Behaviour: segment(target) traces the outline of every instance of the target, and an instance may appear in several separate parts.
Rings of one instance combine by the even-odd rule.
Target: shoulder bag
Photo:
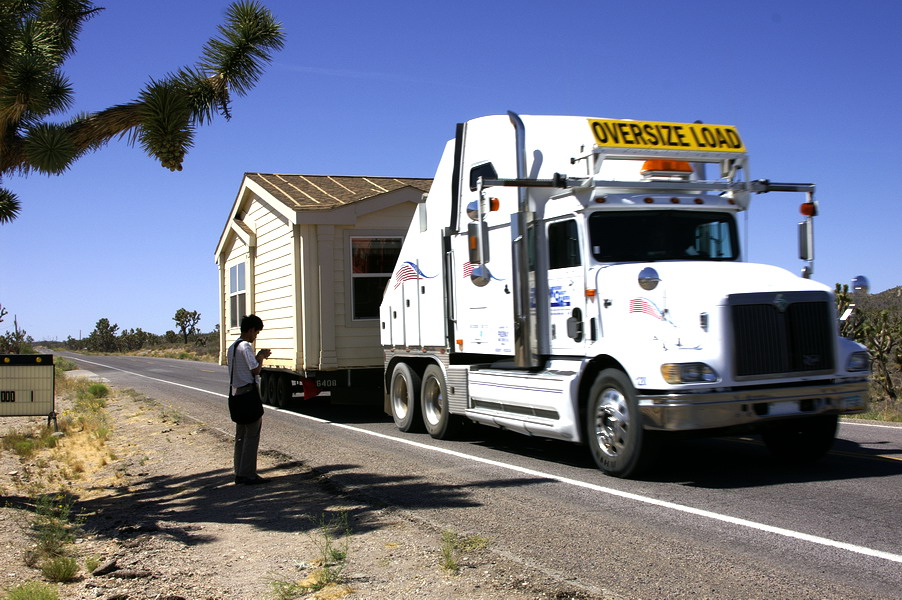
[[[230,375],[228,404],[231,420],[238,424],[248,424],[260,419],[264,413],[264,409],[257,385],[254,383],[238,388],[238,394],[232,394],[233,385],[234,364],[238,359],[238,340],[234,345],[234,349],[230,363]]]

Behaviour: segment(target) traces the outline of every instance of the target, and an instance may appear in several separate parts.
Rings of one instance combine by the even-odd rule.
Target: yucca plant
[[[238,0],[228,7],[225,23],[219,27],[218,35],[207,42],[196,66],[183,68],[161,80],[151,80],[134,100],[92,113],[84,113],[59,124],[47,120],[72,108],[74,89],[61,70],[66,59],[72,55],[83,24],[103,10],[87,0],[0,0],[0,178],[34,172],[55,175],[65,172],[80,156],[100,148],[113,138],[125,136],[170,170],[181,170],[185,153],[191,148],[196,127],[210,122],[217,113],[229,119],[231,95],[243,96],[252,89],[275,51],[284,45],[283,31],[269,10],[252,0]],[[20,200],[11,191],[0,188],[0,224],[14,220],[21,210]]]

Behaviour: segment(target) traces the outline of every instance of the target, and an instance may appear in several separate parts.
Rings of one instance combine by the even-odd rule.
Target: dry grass
[[[71,408],[58,415],[56,428],[40,425],[27,429],[9,430],[0,440],[0,446],[18,455],[23,462],[20,478],[26,493],[33,494],[43,493],[47,489],[65,488],[73,482],[95,472],[111,462],[114,457],[106,443],[111,434],[111,428],[105,410],[109,388],[102,384],[92,383],[85,380],[71,380],[61,376],[57,380],[57,394],[73,400]]]
[[[489,544],[489,540],[485,537],[473,534],[471,535],[463,535],[451,530],[444,530],[442,534],[441,557],[441,567],[446,571],[453,573],[457,573],[460,568],[460,560],[463,555],[486,549]]]

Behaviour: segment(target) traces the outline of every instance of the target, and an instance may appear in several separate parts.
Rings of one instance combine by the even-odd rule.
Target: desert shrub
[[[57,556],[46,560],[41,566],[41,572],[44,577],[51,582],[64,583],[71,582],[77,577],[79,569],[75,559],[67,556]]]
[[[39,557],[53,558],[65,556],[65,549],[68,544],[73,543],[80,528],[79,520],[73,515],[73,499],[69,496],[62,494],[45,494],[37,498],[35,509],[35,516],[32,526],[32,536],[35,541],[35,551]]]
[[[12,432],[7,434],[2,437],[2,447],[13,452],[23,458],[32,458],[37,451],[46,448],[52,448],[56,446],[57,438],[53,436],[53,429],[46,427],[32,433]]]
[[[59,596],[56,587],[42,582],[35,581],[31,581],[19,585],[9,590],[4,597],[7,600],[58,600]]]
[[[110,393],[110,388],[105,385],[101,383],[93,383],[88,386],[87,390],[87,394],[97,399],[100,399],[108,397]]]

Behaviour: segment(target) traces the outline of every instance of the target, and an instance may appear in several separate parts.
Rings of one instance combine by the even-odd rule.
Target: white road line
[[[330,423],[337,427],[409,445],[423,449],[433,451],[531,476],[559,482],[565,484],[690,514],[813,543],[869,556],[902,563],[902,555],[872,549],[856,545],[752,521],[636,494],[513,465],[489,459],[473,456],[452,450],[433,446],[414,441],[366,430],[340,423]]]
[[[344,424],[332,422],[319,418],[267,406],[267,409],[383,439],[416,447],[424,450],[436,452],[518,473],[561,483],[663,508],[803,541],[898,563],[902,563],[902,555],[873,549],[757,522],[619,490],[489,459],[474,456],[453,450],[433,446]],[[109,368],[129,374],[221,397],[227,397],[227,395],[148,376],[130,371],[81,359],[76,359],[87,363]]]
[[[891,429],[898,430],[902,429],[902,425],[886,425],[882,424],[866,423],[858,422],[853,420],[845,419],[846,420],[841,420],[840,425],[851,425],[867,427],[873,427]]]
[[[151,380],[205,393],[224,398],[228,398],[228,394],[219,393],[179,383],[157,378],[115,367],[79,358],[75,358],[75,360],[89,364],[103,367]]]

